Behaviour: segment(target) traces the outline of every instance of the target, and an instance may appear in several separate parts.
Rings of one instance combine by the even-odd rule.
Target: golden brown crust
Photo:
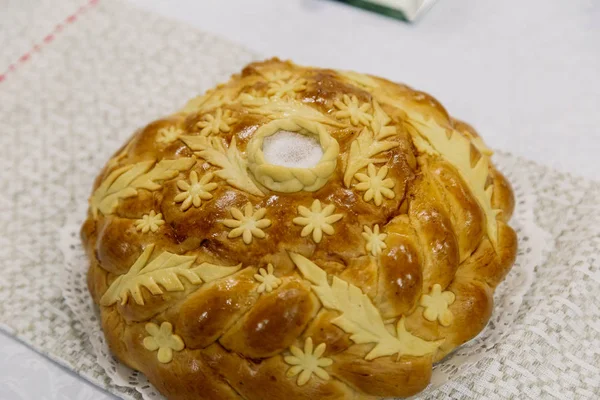
[[[356,391],[361,393],[361,397],[372,396],[376,398],[391,397],[407,397],[418,393],[428,385],[431,374],[432,363],[430,358],[424,357],[403,357],[399,359],[395,357],[385,357],[379,358],[374,361],[366,361],[362,359],[360,352],[348,351],[334,357],[335,361],[333,365],[336,376]]]
[[[318,309],[318,303],[310,291],[310,287],[305,283],[294,278],[285,278],[284,283],[275,291],[262,295],[260,302],[254,306],[251,310],[238,320],[237,324],[220,338],[220,343],[227,349],[252,359],[266,358],[279,354],[294,343],[296,339],[306,327]]]
[[[100,306],[103,328],[111,350],[123,363],[142,372],[169,399],[362,399],[411,396],[428,386],[432,364],[480,332],[491,316],[494,290],[508,272],[516,257],[516,233],[507,224],[516,204],[510,184],[490,162],[491,153],[472,126],[454,119],[432,96],[380,78],[348,72],[301,67],[274,59],[249,65],[237,76],[189,103],[182,111],[141,128],[112,158],[96,180],[81,237],[90,260],[88,286],[94,302]],[[268,123],[319,139],[325,155],[314,168],[299,169],[265,166],[255,152],[247,154]]]

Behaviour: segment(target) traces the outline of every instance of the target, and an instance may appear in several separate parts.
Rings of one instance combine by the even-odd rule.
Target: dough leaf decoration
[[[118,205],[119,200],[135,196],[138,194],[138,189],[145,189],[151,191],[159,190],[162,186],[162,181],[174,178],[182,171],[190,169],[196,162],[195,158],[183,158],[174,160],[162,160],[157,163],[153,160],[136,163],[119,168],[111,172],[108,176],[96,190],[90,199],[91,212],[96,219],[99,212],[105,215],[114,213]]]
[[[235,273],[240,269],[242,265],[241,263],[237,265],[233,266],[225,266],[208,263],[204,262],[197,267],[192,270],[203,282],[211,282],[215,280],[220,279]]]
[[[351,335],[350,339],[357,344],[374,343],[375,347],[365,356],[365,360],[371,360],[376,358],[395,354],[413,356],[421,356],[432,353],[440,346],[443,340],[430,342],[413,335],[406,330],[403,317],[399,321],[396,328],[396,335],[389,332],[380,313],[367,295],[362,292],[360,288],[334,276],[330,285],[327,277],[327,273],[310,260],[296,253],[289,253],[294,263],[305,278],[313,284],[312,288],[325,308],[340,312],[339,316],[332,320],[332,323]]]
[[[269,98],[265,97],[256,97],[246,93],[242,93],[238,99],[242,105],[246,107],[249,113],[265,115],[273,119],[300,118],[322,123],[332,126],[342,127],[344,125],[330,118],[314,108],[292,99],[287,98],[273,97]]]
[[[110,306],[120,301],[121,306],[126,304],[130,295],[138,305],[145,305],[141,290],[143,286],[154,295],[159,295],[167,291],[181,291],[185,288],[180,278],[186,278],[191,284],[199,284],[203,282],[209,282],[233,274],[241,268],[241,264],[234,266],[221,266],[208,263],[203,263],[192,268],[191,267],[197,257],[177,255],[169,252],[163,252],[156,258],[148,263],[155,246],[149,244],[127,273],[118,277],[112,283],[100,300],[101,306]]]
[[[344,177],[344,185],[349,188],[353,178],[356,173],[363,168],[371,164],[383,163],[389,160],[385,157],[377,158],[376,155],[398,146],[398,142],[388,140],[384,140],[396,134],[396,127],[387,125],[391,122],[391,118],[384,112],[375,100],[373,104],[374,111],[371,123],[371,129],[365,127],[360,133],[358,137],[352,142],[348,156]]]
[[[381,107],[377,101],[374,101],[374,117],[371,123],[371,128],[373,131],[377,140],[382,140],[389,137],[396,135],[396,127],[387,125],[392,121],[390,117],[385,112]]]
[[[493,192],[493,185],[487,186],[489,174],[490,160],[484,151],[474,167],[471,163],[471,155],[472,141],[458,132],[441,126],[432,118],[426,119],[420,113],[408,112],[409,124],[415,129],[409,129],[413,138],[413,142],[419,151],[437,156],[441,156],[453,165],[467,184],[486,216],[486,230],[491,243],[496,249],[498,238],[497,216],[502,210],[493,209],[491,201]]]
[[[467,131],[463,131],[462,133],[467,135],[470,139],[472,143],[477,149],[481,153],[487,156],[492,156],[494,153],[485,143],[481,137],[472,135]]]
[[[130,147],[132,146],[133,140],[130,140],[123,148],[119,153],[112,158],[111,158],[107,164],[107,169],[112,169],[125,159],[127,158]]]
[[[360,87],[367,90],[376,88],[380,85],[372,78],[370,76],[352,71],[348,71],[338,70],[337,73],[343,78],[351,82],[352,83],[356,84]]]
[[[264,196],[264,194],[257,186],[251,178],[248,171],[247,162],[242,156],[241,152],[237,148],[235,137],[232,138],[230,145],[226,148],[220,138],[216,137],[194,136],[182,136],[181,140],[200,157],[215,166],[221,168],[215,174],[232,186],[257,196]]]

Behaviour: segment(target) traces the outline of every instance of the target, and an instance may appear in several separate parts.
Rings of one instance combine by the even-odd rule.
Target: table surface
[[[600,176],[600,82],[597,78],[600,67],[600,2],[592,0],[557,1],[533,0],[526,2],[519,0],[440,0],[418,23],[408,24],[327,0],[222,0],[218,1],[172,0],[129,0],[139,6],[240,43],[266,57],[276,56],[305,64],[357,70],[383,76],[429,92],[440,100],[452,115],[466,120],[476,127],[492,148],[509,151],[563,171],[598,180]],[[108,399],[112,397],[31,350],[11,337],[0,333],[0,399]]]

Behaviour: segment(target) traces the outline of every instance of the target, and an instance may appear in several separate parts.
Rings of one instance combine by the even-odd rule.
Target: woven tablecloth
[[[94,177],[108,158],[136,128],[183,105],[187,99],[222,81],[256,56],[238,46],[180,24],[138,10],[116,0],[83,2],[75,0],[39,0],[26,6],[15,0],[0,15],[0,43],[6,44],[0,56],[0,174],[2,185],[0,198],[0,328],[92,382],[124,398],[141,398],[138,391],[115,384],[100,364],[83,325],[64,299],[65,241],[64,225],[81,217]],[[517,207],[526,208],[537,225],[548,234],[543,239],[549,246],[533,272],[533,280],[505,336],[485,350],[485,356],[466,372],[427,394],[427,398],[598,398],[600,389],[600,184],[560,173],[507,154],[501,154],[496,158],[529,201],[520,198]],[[522,238],[524,242],[541,238]]]

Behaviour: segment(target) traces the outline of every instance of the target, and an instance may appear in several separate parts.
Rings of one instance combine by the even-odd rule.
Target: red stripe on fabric
[[[32,53],[41,51],[44,46],[49,44],[54,41],[58,33],[64,30],[67,26],[72,24],[77,21],[79,16],[80,16],[86,11],[99,3],[99,0],[89,0],[87,3],[81,6],[73,13],[69,15],[60,23],[56,25],[52,31],[43,38],[41,43],[35,43],[32,48],[32,49],[23,54],[16,62],[10,65],[7,70],[0,74],[0,83],[6,80],[8,74],[12,73],[14,71],[21,65],[29,61],[32,57]]]

